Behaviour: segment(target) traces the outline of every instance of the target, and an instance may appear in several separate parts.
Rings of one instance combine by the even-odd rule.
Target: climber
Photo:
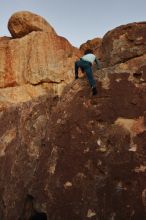
[[[95,62],[97,66],[97,69],[100,69],[100,65],[98,60],[91,49],[87,49],[84,53],[84,56],[81,57],[80,60],[76,61],[75,64],[75,80],[78,79],[78,69],[80,68],[82,72],[85,72],[90,85],[92,89],[92,94],[95,95],[97,94],[96,82],[93,75],[92,68],[92,64]]]

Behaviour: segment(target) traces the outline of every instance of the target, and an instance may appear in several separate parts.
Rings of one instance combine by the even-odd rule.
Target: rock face
[[[72,80],[74,76],[74,62],[77,58],[79,54],[78,50],[72,47],[68,41],[62,37],[52,34],[54,33],[37,32],[33,32],[20,39],[0,39],[0,50],[2,57],[0,65],[1,69],[0,76],[0,87],[6,87],[11,85],[15,86],[16,85],[22,85],[27,83],[35,85],[43,82],[54,83],[66,83]]]
[[[120,26],[108,32],[107,33],[103,38],[102,45],[103,53],[106,61],[108,65],[113,65],[118,63],[127,61],[127,60],[143,54],[146,53],[146,40],[145,42],[146,36],[146,30],[145,32],[146,26],[146,22],[142,22],[136,23],[137,22],[129,24]]]
[[[124,63],[122,63],[112,66],[103,69],[98,71],[98,81],[100,81],[105,89],[108,89],[109,87],[109,81],[110,81],[109,77],[112,73],[116,73],[117,75],[117,81],[120,80],[119,75],[119,73],[123,73],[123,75],[126,71],[129,74],[128,81],[130,81],[134,83],[138,83],[137,86],[146,82],[146,76],[144,71],[146,62],[146,54],[143,55],[132,59],[131,59]]]
[[[146,168],[145,145],[146,135],[145,118],[146,98],[145,100],[146,86],[145,82],[140,85],[128,80],[129,76],[129,72],[121,73],[112,72],[109,76],[109,87],[105,89],[99,82],[98,87],[99,95],[95,98],[89,96],[90,90],[87,89],[87,84],[80,81],[72,86],[69,93],[57,107],[51,118],[51,128],[48,133],[50,140],[52,153],[47,156],[53,160],[40,164],[40,171],[42,167],[49,167],[50,181],[44,181],[44,188],[47,186],[49,193],[55,200],[51,208],[46,208],[51,210],[48,215],[49,219],[75,219],[79,220],[90,219],[122,219],[127,220],[131,218],[144,220],[146,218],[145,199]],[[143,65],[143,74],[146,75],[145,69],[146,65]],[[52,185],[52,177],[55,181],[56,185]],[[37,197],[34,191],[32,194]],[[43,154],[45,158],[46,152]]]
[[[1,123],[0,136],[0,166],[1,164],[0,173],[0,219],[6,220],[7,219],[29,219],[30,215],[34,214],[33,208],[31,210],[31,198],[28,194],[26,197],[25,191],[31,184],[35,171],[38,165],[39,160],[41,151],[45,149],[45,145],[44,141],[46,132],[46,128],[48,127],[48,119],[50,112],[51,107],[51,103],[55,103],[49,96],[45,95],[38,98],[32,99],[26,102],[13,103],[7,102],[9,103],[3,102],[0,106],[0,119]]]
[[[7,38],[0,38],[0,125],[0,220],[30,220],[34,219],[65,220],[127,220],[131,219],[138,220],[146,220],[146,114],[146,60],[145,45],[143,41],[136,45],[136,51],[141,51],[127,56],[123,55],[126,59],[122,59],[118,47],[114,48],[114,55],[105,50],[107,33],[105,36],[102,49],[107,57],[107,67],[95,72],[96,76],[98,92],[97,96],[91,96],[88,83],[84,77],[71,83],[73,76],[73,63],[80,54],[79,50],[71,46],[68,41],[52,32],[40,31],[36,30],[19,39]],[[139,29],[136,23],[137,35],[146,39],[141,26],[145,23],[139,23]],[[125,44],[125,50],[129,51],[136,42],[135,37],[130,44]],[[135,32],[135,24],[130,24],[132,37]],[[110,43],[107,40],[107,49]],[[53,93],[57,90],[56,95]]]
[[[65,93],[59,103],[55,106],[56,100],[44,98],[32,100],[21,105],[3,107],[1,113],[1,125],[7,125],[2,127],[1,132],[1,148],[0,153],[1,157],[0,161],[1,173],[1,213],[2,219],[28,219],[35,214],[39,215],[43,213],[50,219],[72,220],[97,219],[123,219],[127,220],[131,218],[144,220],[146,217],[145,202],[146,198],[145,193],[145,185],[146,179],[145,172],[146,168],[145,161],[145,141],[146,137],[145,118],[146,101],[145,97],[146,89],[146,82],[140,83],[129,80],[129,72],[120,72],[117,74],[116,70],[109,74],[108,87],[104,88],[104,80],[98,81],[98,95],[95,97],[90,96],[90,89],[85,79],[80,79],[67,87]],[[138,71],[143,70],[143,75],[146,75],[146,65],[140,64]],[[105,70],[100,70],[100,80],[104,76]]]
[[[13,14],[9,20],[8,24],[8,28],[11,34],[14,38],[19,38],[24,36],[32,32],[33,31],[42,31],[50,33],[54,32],[55,33],[54,29],[51,26],[47,21],[43,18],[42,17],[30,12],[26,11],[20,11],[22,12],[17,12]]]
[[[24,37],[16,39],[4,37],[0,38],[0,54],[1,58],[0,63],[0,88],[20,86],[28,84],[33,85],[38,85],[46,83],[46,88],[48,88],[48,92],[50,91],[60,95],[65,85],[73,80],[74,76],[74,63],[76,59],[78,59],[81,53],[78,49],[74,47],[64,38],[55,34],[54,30],[40,17],[27,12],[21,12],[15,14],[10,18],[9,23],[10,26],[14,24],[14,26],[22,20],[19,31],[24,33]],[[35,28],[33,27],[40,27],[40,29]],[[29,17],[31,18],[29,22]]]

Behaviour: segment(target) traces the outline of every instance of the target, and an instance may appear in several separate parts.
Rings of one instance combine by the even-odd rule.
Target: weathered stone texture
[[[129,24],[120,26],[106,33],[104,37],[103,36],[102,45],[103,55],[108,66],[109,65],[113,65],[117,63],[124,62],[128,60],[137,56],[143,55],[146,51],[146,22],[142,22],[136,23],[137,22]]]
[[[60,95],[65,85],[73,80],[74,76],[74,63],[77,58],[81,55],[78,49],[73,47],[65,38],[56,35],[52,33],[47,33],[37,31],[39,32],[33,32],[29,34],[22,38],[18,39],[0,38],[0,53],[1,57],[0,64],[0,87],[2,88],[12,86],[17,86],[27,84],[35,85],[43,83],[48,83],[48,87],[53,88],[59,88],[53,91]]]
[[[41,97],[24,103],[14,104],[9,104],[1,106],[0,122],[1,126],[0,133],[0,162],[1,166],[0,173],[0,195],[1,206],[0,219],[20,219],[20,217],[24,217],[23,214],[23,210],[25,203],[25,199],[27,198],[26,193],[28,186],[31,186],[36,168],[39,162],[40,151],[45,147],[43,146],[48,122],[48,118],[50,113],[52,99],[46,96]]]
[[[120,81],[119,73],[123,73],[127,72],[129,74],[128,81],[131,81],[136,83],[137,87],[141,86],[139,85],[141,84],[145,85],[146,81],[145,69],[146,67],[146,54],[143,55],[132,59],[131,59],[126,62],[117,64],[118,65],[111,66],[98,71],[98,79],[102,84],[102,86],[106,89],[110,88],[109,87],[109,83],[110,79],[109,78],[113,73],[117,74],[117,78],[114,80],[119,81]]]
[[[87,88],[87,84],[80,81],[71,88],[68,95],[66,95],[54,113],[51,118],[51,128],[48,134],[51,138],[50,142],[53,150],[55,148],[57,152],[57,159],[54,160],[55,166],[52,178],[56,179],[56,185],[52,185],[51,179],[47,186],[53,198],[55,195],[55,204],[53,203],[50,209],[48,205],[50,219],[56,218],[57,219],[88,219],[92,216],[92,219],[123,219],[127,220],[131,218],[144,220],[146,217],[145,206],[143,202],[145,197],[145,189],[146,177],[145,173],[146,167],[145,163],[146,159],[145,154],[145,148],[146,130],[144,122],[146,103],[145,95],[146,89],[145,84],[139,87],[134,83],[128,80],[129,73],[118,73],[120,81],[116,81],[117,77],[116,73],[110,74],[109,88],[105,90],[100,84],[98,84],[99,92],[96,98],[90,97],[89,92]],[[46,163],[46,170],[49,165]]]
[[[2,143],[0,152],[1,174],[1,202],[6,207],[1,214],[4,219],[8,219],[20,217],[23,219],[30,219],[23,216],[32,216],[36,211],[46,213],[49,219],[58,219],[65,220],[72,219],[82,220],[91,218],[94,219],[109,219],[113,218],[116,220],[123,219],[127,220],[131,218],[144,220],[146,215],[145,210],[145,187],[146,177],[145,172],[146,168],[145,161],[145,142],[146,138],[145,117],[146,100],[145,97],[146,89],[145,82],[141,83],[128,80],[129,76],[128,72],[118,73],[118,78],[116,71],[111,74],[109,72],[109,86],[105,89],[102,82],[98,82],[98,93],[97,97],[90,96],[90,90],[86,81],[81,79],[66,88],[68,93],[64,95],[56,107],[56,103],[55,99],[46,99],[45,96],[25,103],[20,105],[7,106],[1,113],[1,141]],[[29,211],[24,207],[32,203],[34,204]],[[146,76],[145,67],[142,73]]]

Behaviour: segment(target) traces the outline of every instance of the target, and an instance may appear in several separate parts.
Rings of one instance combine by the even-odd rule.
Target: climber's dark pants
[[[93,75],[92,69],[92,65],[91,63],[80,59],[80,60],[75,62],[75,76],[77,79],[78,75],[78,69],[81,68],[82,72],[85,72],[88,80],[91,87],[96,87],[96,83],[94,78]]]

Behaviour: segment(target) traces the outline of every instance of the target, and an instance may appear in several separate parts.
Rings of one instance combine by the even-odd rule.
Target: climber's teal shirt
[[[87,54],[85,55],[81,58],[81,59],[85,61],[90,62],[92,65],[93,63],[94,62],[95,62],[97,66],[98,70],[100,67],[100,66],[99,62],[94,54]]]

